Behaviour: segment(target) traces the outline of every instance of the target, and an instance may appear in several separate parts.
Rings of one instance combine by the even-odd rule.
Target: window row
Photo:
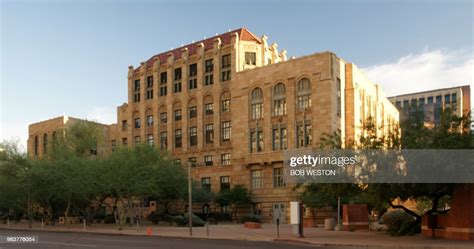
[[[222,82],[226,82],[231,80],[231,54],[226,54],[221,57],[220,80]],[[213,59],[209,59],[204,61],[204,67],[203,71],[204,75],[203,82],[205,86],[213,85],[214,81],[214,66]],[[188,90],[197,89],[197,73],[198,75],[197,63],[188,65]],[[173,93],[177,93],[182,92],[182,68],[175,68],[172,75],[173,77]],[[168,73],[165,72],[160,73],[159,90],[159,96],[166,96],[168,92],[167,84],[168,80]],[[147,76],[146,81],[146,100],[153,99],[153,85],[154,81],[153,76]],[[133,82],[133,102],[140,102],[140,95],[141,83],[139,78]]]
[[[285,124],[280,124],[280,125],[272,127],[271,133],[272,145],[272,150],[286,150],[288,146],[287,129]],[[307,121],[304,126],[302,122],[296,125],[296,140],[297,142],[296,147],[299,148],[310,147],[312,144],[312,130],[311,121]],[[249,131],[249,149],[250,153],[259,152],[264,151],[264,140],[263,131],[261,127],[256,128],[258,129],[252,128]]]
[[[287,97],[286,88],[285,84],[281,83],[277,83],[272,90],[272,116],[281,116],[287,114]],[[296,104],[299,111],[303,111],[311,107],[311,83],[308,78],[302,78],[297,83],[297,102]],[[250,111],[251,119],[255,120],[263,118],[264,108],[264,99],[263,90],[259,87],[255,87],[250,93]]]
[[[204,116],[210,116],[214,114],[214,103],[204,103]],[[221,101],[221,112],[226,113],[230,112],[230,99],[226,99]],[[190,106],[188,109],[188,118],[191,119],[197,118],[198,115],[197,106]],[[177,109],[173,111],[173,121],[182,121],[182,109]],[[133,121],[133,128],[138,129],[142,127],[141,119],[138,117],[135,117],[139,115],[135,113]],[[168,120],[167,112],[159,112],[159,119],[162,125],[166,124]],[[154,124],[154,115],[146,115],[146,126],[151,128]],[[128,131],[128,120],[122,120],[122,131]]]
[[[221,141],[226,142],[230,141],[231,137],[231,121],[222,121],[221,124]],[[205,144],[214,144],[214,123],[205,124],[204,129],[204,140]],[[189,146],[196,146],[198,142],[198,131],[197,126],[193,126],[189,128],[188,137]],[[175,129],[174,132],[174,148],[182,148],[182,129]],[[168,132],[164,131],[159,133],[160,143],[160,149],[168,149]],[[147,134],[147,144],[154,145],[153,134]],[[134,139],[134,144],[138,146],[141,142],[140,136],[135,136]],[[123,145],[127,145],[128,140],[127,142],[126,138],[123,138],[122,143]],[[112,140],[112,147],[115,148],[115,140]]]

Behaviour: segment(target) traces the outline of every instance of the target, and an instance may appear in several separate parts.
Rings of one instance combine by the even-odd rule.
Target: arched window
[[[43,154],[47,152],[48,142],[48,135],[46,134],[44,134],[43,139]]]
[[[273,115],[275,116],[286,115],[286,88],[284,84],[282,83],[278,83],[273,89]]]
[[[204,114],[205,116],[212,115],[214,114],[214,110],[213,99],[211,95],[206,95],[208,96],[204,97]]]
[[[299,110],[303,110],[311,107],[311,84],[308,78],[303,78],[297,82],[297,88],[298,108]]]
[[[258,88],[253,89],[251,93],[251,111],[252,119],[259,119],[263,118],[263,93],[262,89],[257,87]]]

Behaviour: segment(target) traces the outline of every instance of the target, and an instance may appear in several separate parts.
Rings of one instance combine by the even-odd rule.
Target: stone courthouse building
[[[254,204],[251,212],[261,216],[263,221],[271,222],[278,218],[284,222],[289,220],[289,202],[295,200],[293,186],[285,183],[283,176],[283,151],[317,146],[322,134],[340,130],[344,142],[356,141],[360,135],[363,121],[370,117],[374,118],[381,136],[398,127],[399,115],[397,110],[388,100],[379,86],[370,82],[354,64],[347,62],[330,52],[324,52],[288,59],[286,50],[279,50],[277,43],[269,44],[266,36],[258,37],[243,27],[226,33],[158,54],[143,62],[138,67],[128,66],[128,101],[117,108],[117,123],[108,126],[108,140],[110,151],[119,146],[131,146],[146,143],[168,151],[184,166],[192,165],[193,178],[201,183],[203,188],[216,192],[242,183],[251,191]],[[33,156],[35,145],[40,145],[46,131],[39,127],[48,125],[49,120],[30,126],[28,146],[29,154]],[[220,207],[222,212],[226,212],[227,207]]]

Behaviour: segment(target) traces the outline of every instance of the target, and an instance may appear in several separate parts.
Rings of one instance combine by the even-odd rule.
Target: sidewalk
[[[418,235],[414,236],[396,237],[389,236],[385,233],[364,231],[347,232],[343,231],[325,231],[321,228],[305,228],[304,232],[305,238],[298,238],[298,236],[292,234],[292,226],[286,224],[280,226],[280,235],[277,239],[276,225],[272,224],[263,224],[262,229],[250,229],[244,228],[242,224],[223,224],[209,226],[209,238],[207,235],[207,227],[193,227],[193,238],[224,239],[240,240],[263,241],[271,241],[301,243],[318,246],[347,246],[381,248],[409,248],[438,249],[451,248],[455,249],[459,248],[474,249],[474,241],[459,241],[439,239],[433,239]],[[189,237],[189,227],[175,227],[151,225],[149,226],[141,226],[137,232],[137,226],[125,226],[123,231],[118,231],[116,225],[95,224],[87,226],[85,231],[81,224],[71,225],[69,229],[63,225],[45,226],[43,231],[76,232],[107,234],[138,235],[147,236],[147,228],[151,227],[153,236],[177,237]],[[18,224],[10,224],[9,229],[28,230],[28,224],[23,222]],[[33,230],[41,230],[41,224],[34,223]],[[8,229],[6,224],[0,224],[0,229]]]

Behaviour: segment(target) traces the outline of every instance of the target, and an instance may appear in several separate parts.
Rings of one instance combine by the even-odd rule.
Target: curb
[[[474,246],[459,247],[443,246],[425,246],[421,245],[417,246],[417,245],[407,247],[406,245],[395,246],[389,245],[382,245],[360,244],[353,244],[331,243],[321,243],[309,241],[298,239],[282,239],[276,238],[272,240],[275,242],[291,243],[295,243],[305,245],[312,245],[320,247],[343,247],[366,248],[373,248],[396,249],[404,249],[408,248],[413,249],[464,249],[474,249]]]

